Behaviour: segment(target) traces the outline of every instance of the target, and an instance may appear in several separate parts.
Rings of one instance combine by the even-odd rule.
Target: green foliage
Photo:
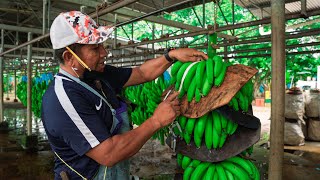
[[[304,79],[308,76],[314,77],[316,72],[316,66],[319,65],[319,55],[309,54],[305,55],[286,55],[286,75],[287,83],[291,81],[290,77],[294,77],[294,82],[300,79]],[[231,62],[244,64],[258,69],[259,73],[254,77],[255,87],[257,87],[261,83],[269,83],[271,80],[271,55],[266,57],[260,57],[242,58],[230,59]],[[168,20],[172,20],[194,26],[201,27],[203,19],[203,5],[194,6],[194,12],[191,7],[160,16]],[[229,46],[227,48],[228,52],[252,49],[269,48],[269,50],[237,53],[233,56],[247,56],[263,54],[271,54],[271,42],[266,42],[264,43],[248,44]],[[255,39],[261,37],[260,32],[269,33],[271,32],[271,25],[263,25],[262,29],[257,26],[248,27],[234,30],[234,34],[241,39]],[[207,37],[200,34],[199,36],[189,37],[179,40],[174,40],[157,44],[163,46],[177,47],[188,44],[191,47],[196,47],[196,45],[202,45],[207,42]],[[228,0],[219,1],[222,12],[217,8],[216,22],[220,27],[227,25],[223,17],[223,13],[229,24],[232,24],[232,1]],[[146,38],[152,39],[152,24],[146,21],[141,21],[134,23],[134,37],[139,40]],[[255,17],[247,10],[238,5],[234,5],[235,10],[234,19],[235,23],[239,23],[253,21],[260,18]],[[157,24],[155,24],[155,38],[159,38],[163,34],[177,35],[183,33],[179,29]],[[205,3],[205,25],[214,25],[215,9],[214,2]],[[319,38],[313,37],[302,37],[304,38],[286,40],[286,46],[320,41]],[[313,23],[299,26],[295,29],[287,29],[287,32],[320,28],[320,23]],[[319,19],[320,16],[314,16],[306,19],[302,18],[287,21],[286,24],[287,27],[308,21]],[[289,48],[287,53],[294,52],[319,50],[320,46]],[[131,24],[124,27],[125,31],[129,34],[131,34]],[[232,35],[233,31],[223,31],[224,34]],[[216,53],[224,52],[224,48],[219,48]],[[119,32],[120,36],[126,37],[123,32]],[[195,14],[200,18],[200,23],[198,19]],[[205,52],[206,52],[206,49],[201,49]],[[188,33],[185,29],[184,33]],[[218,38],[218,41],[223,40]]]

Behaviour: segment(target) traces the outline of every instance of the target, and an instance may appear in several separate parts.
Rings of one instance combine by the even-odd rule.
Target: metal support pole
[[[307,17],[307,2],[306,1],[308,0],[301,0],[301,14],[305,17]]]
[[[234,0],[232,0],[232,25],[236,24],[235,23],[235,15],[234,2],[235,4]],[[235,33],[235,29],[232,30],[232,34],[234,37]]]
[[[17,80],[16,75],[16,70],[14,70],[14,93],[15,97],[14,95],[14,100],[15,102],[17,100],[16,93],[17,82],[16,78]]]
[[[225,62],[228,62],[230,60],[226,57],[228,57],[228,46],[224,46],[224,58]],[[227,43],[226,39],[224,42]]]
[[[47,0],[43,0],[43,13],[42,26],[43,24],[42,28],[43,26],[42,31],[43,36],[46,32],[46,21],[47,7]]]
[[[155,23],[152,23],[152,40],[156,39],[155,38]],[[152,52],[156,51],[155,50],[154,48],[155,46],[154,45],[156,44],[152,43]]]
[[[204,20],[206,20],[205,13],[205,6],[206,2],[207,1],[203,0],[203,15],[202,13],[203,17],[203,27],[204,29],[206,25],[206,21]]]
[[[29,137],[32,133],[32,104],[31,100],[32,96],[32,66],[31,62],[32,56],[32,44],[29,44],[27,48],[27,62],[28,60],[27,67],[27,134]],[[28,41],[31,41],[32,37],[32,33],[30,31],[28,34]]]
[[[51,22],[50,20],[51,16],[51,0],[47,0],[48,4],[47,2],[47,9],[48,7],[47,12],[47,21],[48,19],[47,24],[47,30],[49,31],[50,30]]]
[[[3,110],[4,105],[3,100],[3,57],[0,57],[0,123],[3,122],[4,117]],[[1,29],[1,39],[0,52],[1,54],[4,50],[4,29]]]
[[[269,172],[269,179],[276,180],[282,180],[283,170],[283,159],[284,151],[283,153],[284,143],[284,125],[285,95],[285,0],[271,0],[271,17],[272,35],[271,39],[272,51],[271,58],[272,56],[272,80],[271,97],[272,101],[271,106],[271,118],[270,141]]]
[[[114,41],[113,48],[117,48],[117,28],[115,28],[114,33]],[[117,22],[117,14],[115,14],[114,17],[115,18],[114,22]]]

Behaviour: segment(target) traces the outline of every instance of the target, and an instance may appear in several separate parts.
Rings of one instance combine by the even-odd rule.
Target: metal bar
[[[227,25],[229,25],[228,21],[225,16],[223,12],[219,3],[217,1],[216,5],[217,4],[220,11],[223,17],[223,18]]]
[[[260,57],[271,57],[271,54],[259,54],[257,55],[240,56],[237,56],[227,57],[227,59],[237,59],[248,58],[250,59]],[[320,53],[320,50],[317,50],[313,51],[305,51],[289,53],[285,54],[288,56],[292,56],[304,54],[316,53]],[[122,62],[116,61],[112,61],[114,62],[107,62],[107,64],[111,64],[115,65],[122,64],[127,64],[132,62],[130,61],[126,61]],[[139,63],[138,64],[146,61],[147,60],[151,59],[149,58],[142,59],[142,56],[141,58],[142,60],[135,61],[135,63]],[[161,54],[162,50],[161,53],[159,50],[159,54]]]
[[[307,0],[301,0],[301,14],[306,17],[308,17],[307,14]]]
[[[204,27],[202,23],[201,22],[201,21],[194,8],[194,6],[191,6],[192,9],[194,13],[195,14],[198,21],[200,25],[200,26]]]
[[[114,31],[114,40],[113,47],[116,48],[117,46],[117,27]],[[117,22],[117,14],[115,14],[114,19],[115,17],[115,22]]]
[[[205,28],[206,24],[206,20],[205,22],[206,19],[205,14],[205,6],[206,2],[207,1],[203,0],[202,4],[203,2],[203,9],[202,7],[203,11],[203,15],[202,13],[203,17],[203,22],[202,20],[203,24],[203,28]]]
[[[152,43],[161,42],[175,39],[179,39],[185,37],[190,37],[203,34],[213,33],[215,31],[211,30],[202,30],[200,31],[192,32],[185,34],[178,35],[165,38],[157,39],[149,41],[141,42],[136,43],[128,45],[124,45],[118,48],[119,49],[132,47],[139,46]],[[247,23],[240,23],[244,25],[237,24],[233,26],[236,27],[241,28],[243,27],[259,25],[257,22],[259,22],[265,24],[265,22],[269,20],[270,19],[265,19],[263,20],[258,20],[253,22]],[[241,40],[236,42],[228,43],[228,45],[233,45],[242,44]],[[222,27],[217,29],[217,32],[219,32],[223,30],[227,30],[231,29],[226,27]],[[266,36],[262,36],[266,40],[264,40],[265,42],[270,41],[270,35]],[[263,42],[258,39],[254,39],[256,40],[249,40],[253,42],[250,43],[259,42]],[[313,31],[315,33],[314,35],[318,34],[319,30],[318,32]],[[313,32],[312,31],[308,30],[309,33]],[[294,36],[298,35],[297,33],[296,35],[292,35]],[[227,26],[230,27],[230,26],[231,25]],[[320,10],[319,13],[320,15]],[[261,39],[263,39],[262,37]],[[252,25],[249,25],[250,24]]]
[[[50,48],[41,48],[33,47],[32,50],[35,51],[47,52],[51,52],[51,54],[54,50]],[[16,47],[16,45],[4,44],[4,48],[7,49],[8,48],[12,48]],[[27,50],[27,49],[25,46],[24,48],[20,48],[23,50]],[[18,39],[17,37],[16,39]]]
[[[234,27],[235,21],[235,15],[234,2],[235,4],[234,0],[232,0],[232,24]],[[232,34],[234,37],[235,33],[235,29],[234,28]]]
[[[15,47],[16,48],[13,48],[2,53],[0,53],[0,57],[4,55],[5,54],[9,53],[21,48],[26,46],[30,44],[32,44],[41,40],[50,36],[50,34],[48,33],[44,35],[42,35],[34,39],[31,39],[33,40],[27,42]]]
[[[271,0],[271,11],[272,37],[271,41],[272,47],[272,77],[271,81],[272,85],[271,90],[272,94],[271,95],[272,102],[271,103],[271,118],[270,141],[269,168],[269,179],[276,180],[282,180],[283,166],[283,157],[284,153],[283,149],[284,143],[284,121],[285,99],[285,38],[285,4],[284,0]]]
[[[253,13],[252,13],[250,9],[245,6],[242,0],[238,0],[242,3],[243,7],[247,8],[247,9],[249,12],[253,17],[253,18],[257,20],[257,19]]]
[[[32,44],[29,44],[28,46],[27,57],[28,55],[27,61],[28,59],[27,68],[27,79],[28,77],[27,84],[27,134],[29,137],[32,133],[32,101],[31,103],[32,95],[32,66],[31,62],[32,56]],[[32,33],[30,31],[28,34],[28,41],[31,41],[32,37]]]
[[[17,84],[17,79],[16,81],[17,77],[16,74],[16,70],[14,70],[14,92],[15,96],[14,100],[15,100],[17,99],[16,94],[17,96],[16,92]]]
[[[101,16],[116,10],[125,6],[127,6],[138,1],[139,0],[121,0],[123,1],[119,1],[109,6],[104,9],[101,10],[97,13],[93,13],[89,15],[93,18],[95,18],[98,16],[96,15]]]
[[[3,29],[11,31],[26,32],[31,32],[37,34],[42,34],[42,30],[40,29],[26,27],[16,26],[8,25],[4,24],[0,24],[0,29]]]
[[[48,29],[47,27],[48,32],[49,32],[51,25],[51,0],[47,0],[48,2],[47,8],[48,7],[47,14],[47,18],[48,20],[47,25]]]
[[[43,12],[42,27],[42,34],[44,35],[46,32],[46,21],[47,7],[47,0],[43,0]]]
[[[4,105],[3,100],[3,88],[4,90],[3,85],[3,57],[0,57],[0,123],[2,123],[4,119],[3,109]],[[4,29],[1,29],[1,37],[0,52],[1,54],[4,50]]]
[[[150,16],[157,14],[166,10],[169,9],[185,4],[194,1],[192,0],[185,0],[187,1],[183,1],[167,7],[163,8],[147,14],[134,18],[133,18],[129,20],[115,25],[117,27],[125,25],[135,21],[137,21],[147,17]]]

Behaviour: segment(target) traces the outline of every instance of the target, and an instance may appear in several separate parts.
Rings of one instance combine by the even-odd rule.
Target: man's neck
[[[77,78],[79,78],[79,76],[82,76],[82,72],[81,75],[79,72],[75,72],[74,69],[73,71],[71,67],[68,67],[64,65],[60,65],[60,68],[68,73],[73,76]]]

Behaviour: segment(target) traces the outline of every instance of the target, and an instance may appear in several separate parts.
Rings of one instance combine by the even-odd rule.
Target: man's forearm
[[[123,134],[113,136],[113,137],[107,140],[108,145],[106,145],[106,147],[110,147],[112,148],[103,149],[105,150],[105,154],[104,159],[105,157],[104,165],[111,166],[125,159],[127,159],[137,153],[141,148],[151,137],[156,131],[160,129],[161,125],[155,121],[151,119],[152,117],[151,118],[135,129],[134,129]],[[111,147],[109,143],[113,143],[111,145]]]
[[[147,81],[149,81],[153,80],[161,75],[164,71],[170,67],[172,63],[168,62],[164,56],[161,56],[161,57],[151,60],[147,61],[139,67],[139,68],[143,74],[143,75]]]

